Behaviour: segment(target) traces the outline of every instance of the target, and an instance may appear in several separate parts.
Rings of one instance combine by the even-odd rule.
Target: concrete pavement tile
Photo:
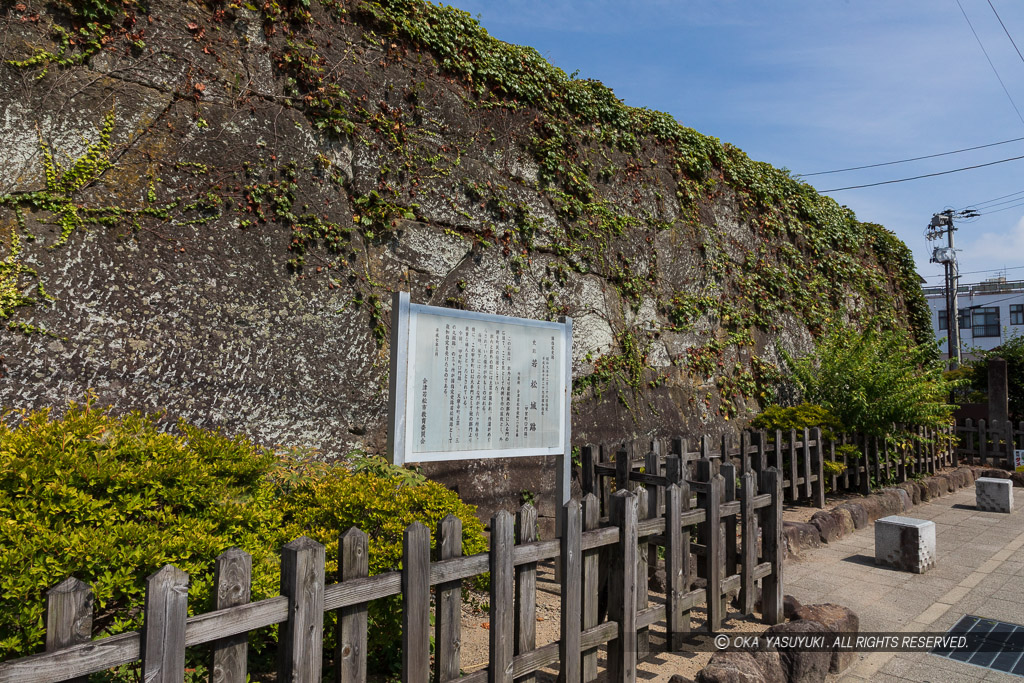
[[[953,661],[936,655],[929,655],[929,659],[919,664],[920,677],[914,676],[918,681],[930,681],[950,683],[962,683],[980,681],[987,675],[988,670],[960,662]]]
[[[958,585],[970,588],[976,587],[985,577],[985,575],[980,573],[971,573],[963,578]]]
[[[1011,559],[1003,562],[1000,566],[995,569],[993,573],[1011,574],[1018,574],[1024,567],[1024,561],[1015,559]]]
[[[933,604],[916,617],[913,621],[929,626],[953,606],[945,603],[938,602]]]
[[[1005,601],[998,598],[993,598],[985,601],[980,604],[973,613],[980,617],[1015,623],[1019,623],[1024,620],[1024,614],[1021,610],[1020,604]]]
[[[942,597],[942,601],[951,604],[955,604],[969,594],[971,590],[970,588],[962,586],[956,586],[946,592]]]
[[[904,679],[915,680],[916,672],[921,665],[921,657],[926,653],[897,653],[896,656],[883,666],[878,672],[879,674],[895,676]]]
[[[993,574],[986,574],[977,585],[973,588],[972,593],[986,595],[990,595],[1000,590],[1007,582],[1012,581],[1012,576],[1004,574]]]
[[[1020,683],[1021,677],[1006,673],[997,671],[991,671],[982,679],[987,683],[991,682],[994,683]]]

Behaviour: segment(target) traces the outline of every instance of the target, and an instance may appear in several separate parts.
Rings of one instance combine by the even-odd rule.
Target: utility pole
[[[959,367],[961,359],[959,337],[958,292],[958,270],[954,245],[954,233],[956,229],[953,221],[954,213],[950,208],[942,212],[934,214],[926,231],[926,237],[930,240],[939,239],[945,234],[948,238],[946,247],[936,247],[933,251],[931,262],[943,263],[945,268],[945,284],[949,366],[951,370]]]

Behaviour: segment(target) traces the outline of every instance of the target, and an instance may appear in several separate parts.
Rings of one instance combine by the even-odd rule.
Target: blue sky
[[[911,158],[1024,137],[1024,122],[1003,90],[955,0],[490,0],[456,0],[453,4],[477,17],[492,35],[508,42],[532,46],[562,70],[602,81],[628,104],[669,112],[683,124],[736,145],[753,158],[803,174]],[[908,182],[827,194],[853,209],[861,220],[880,223],[892,230],[914,250],[919,272],[932,284],[941,284],[941,266],[929,263],[931,247],[922,234],[933,213],[978,204],[991,209],[972,222],[960,223],[956,236],[963,282],[978,282],[1006,266],[1008,279],[1024,279],[1024,159],[975,170]],[[916,162],[806,178],[817,189],[824,190],[926,174],[1024,155],[1024,141]],[[1016,51],[987,0],[959,0],[1017,107],[1024,115],[1024,59]],[[990,0],[1018,47],[1024,52],[1024,4],[1018,0]],[[1020,191],[1006,203],[982,203]]]

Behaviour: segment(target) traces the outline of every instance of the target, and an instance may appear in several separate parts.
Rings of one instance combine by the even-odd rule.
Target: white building
[[[1024,335],[1024,280],[1008,281],[1002,276],[976,284],[960,285],[958,289],[958,306],[960,322],[960,349],[963,357],[970,357],[975,349],[987,350],[999,346],[1012,335]],[[948,344],[947,303],[943,286],[923,288],[931,313],[933,329],[937,340],[941,341],[942,358],[948,358]]]

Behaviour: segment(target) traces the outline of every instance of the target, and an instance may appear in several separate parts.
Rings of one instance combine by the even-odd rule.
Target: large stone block
[[[900,516],[889,516],[877,520],[875,524],[875,563],[907,571],[917,573],[923,573],[935,565],[936,559],[936,538],[934,521],[921,520]]]
[[[1012,481],[1008,479],[1000,479],[983,477],[976,480],[975,484],[976,490],[976,505],[979,510],[986,511],[1009,513],[1013,511],[1013,500]]]
[[[797,610],[794,616],[795,620],[809,620],[818,622],[836,634],[855,635],[859,632],[859,618],[853,611],[846,607],[830,603],[804,606]],[[844,671],[852,664],[856,657],[856,651],[837,648],[833,650],[830,662],[830,673],[838,673]]]
[[[824,650],[782,647],[778,647],[781,663],[788,681],[792,683],[817,683],[825,680],[831,666],[832,652]],[[772,626],[764,632],[766,638],[777,636],[829,637],[832,632],[820,622],[809,620],[796,620]]]

